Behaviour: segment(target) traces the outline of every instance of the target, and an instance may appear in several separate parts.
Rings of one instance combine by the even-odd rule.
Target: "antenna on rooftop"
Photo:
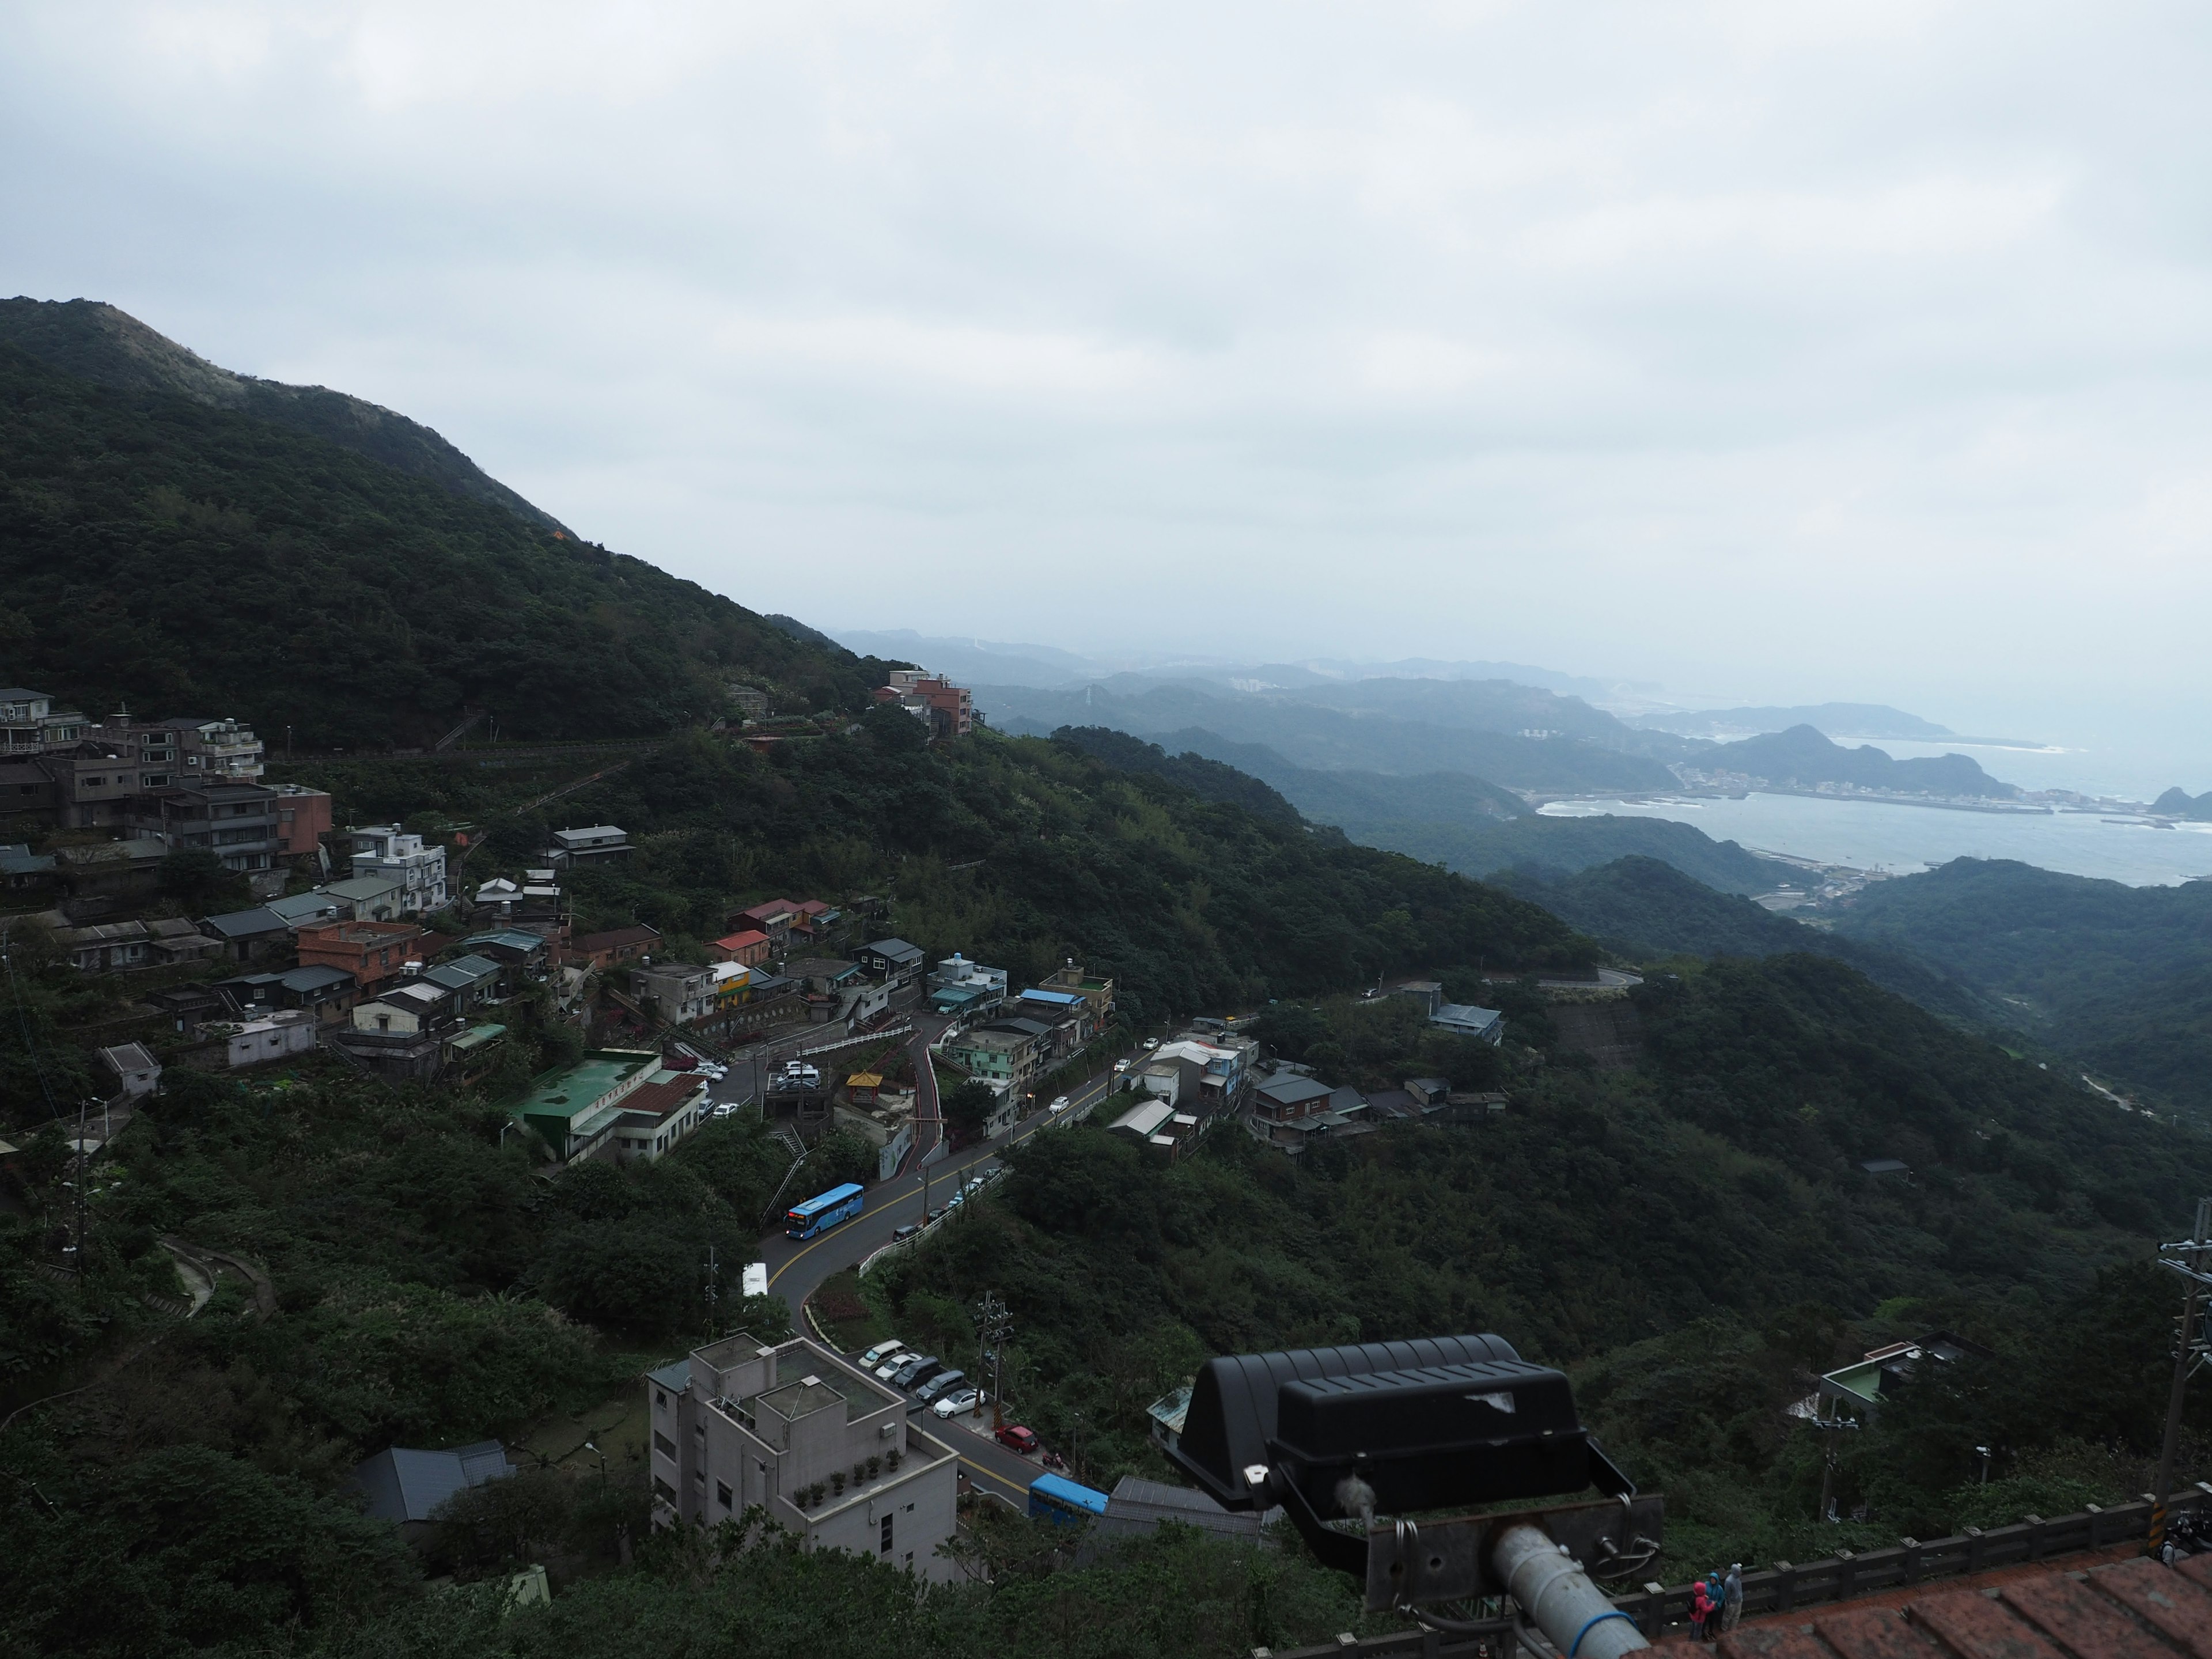
[[[2212,1357],[2212,1336],[2208,1336],[2203,1313],[2203,1289],[2212,1283],[2212,1198],[2200,1198],[2196,1207],[2192,1233],[2188,1240],[2160,1246],[2159,1264],[2183,1276],[2186,1285],[2160,1455],[2154,1485],[2147,1553],[2155,1558],[2163,1547],[2187,1379]]]

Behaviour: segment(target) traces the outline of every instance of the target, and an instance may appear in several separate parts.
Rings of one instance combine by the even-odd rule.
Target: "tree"
[[[251,887],[245,877],[227,868],[217,855],[206,848],[185,848],[168,853],[159,867],[158,884],[161,894],[187,915],[204,915],[245,908],[252,902]]]
[[[940,1116],[956,1145],[981,1138],[998,1099],[988,1087],[971,1079],[960,1084],[950,1093],[940,1097]]]

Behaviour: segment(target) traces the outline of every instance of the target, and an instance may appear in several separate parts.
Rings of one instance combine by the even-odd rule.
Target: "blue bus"
[[[835,1188],[790,1209],[787,1216],[787,1233],[789,1237],[801,1239],[812,1237],[860,1212],[864,1190],[859,1184],[847,1183]]]
[[[1076,1524],[1106,1514],[1108,1495],[1054,1474],[1043,1473],[1029,1487],[1029,1516],[1061,1525]]]

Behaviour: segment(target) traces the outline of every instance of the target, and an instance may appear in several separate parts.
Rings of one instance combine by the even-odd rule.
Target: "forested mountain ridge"
[[[975,688],[975,702],[1000,728],[1042,734],[1063,726],[1106,725],[1153,741],[1194,727],[1233,742],[1264,744],[1296,766],[1322,770],[1348,769],[1402,775],[1457,772],[1512,790],[1562,793],[1675,788],[1679,782],[1662,761],[1577,735],[1526,736],[1518,732],[1442,724],[1390,713],[1340,709],[1284,696],[1241,694],[1225,688],[1151,682],[1122,676],[1111,687],[1066,691],[984,684]]]
[[[1838,784],[1891,792],[2008,799],[2021,793],[2016,787],[1990,777],[1972,758],[1957,754],[1899,760],[1866,744],[1845,749],[1808,724],[1704,750],[1686,763],[1702,772],[1741,775],[1777,784]]]
[[[21,296],[0,301],[0,343],[9,344],[63,373],[123,391],[172,392],[212,407],[255,416],[329,441],[441,486],[453,494],[501,507],[546,529],[574,535],[564,524],[489,476],[438,433],[397,412],[326,387],[294,386],[238,374],[215,365],[112,305],[87,300],[43,301]]]
[[[2145,1088],[2200,1112],[2212,1106],[2212,881],[2140,887],[2043,870],[2014,861],[1960,859],[1932,871],[1872,885],[1834,915],[1833,927],[1841,937],[1911,952],[2005,1006],[2017,1024],[2077,1057],[2115,1085]]]
[[[495,714],[502,736],[559,738],[654,733],[712,717],[732,679],[770,688],[785,706],[858,708],[883,678],[882,665],[802,641],[709,590],[311,435],[167,390],[116,389],[64,374],[0,343],[0,643],[12,682],[36,686],[98,715],[116,708],[249,719],[267,732],[290,726],[299,747],[386,748],[433,740],[471,707]]]
[[[1649,963],[1677,955],[1766,957],[1801,952],[1827,957],[1853,966],[1873,981],[1931,1012],[1977,1027],[2000,1029],[2018,1023],[2003,1006],[1936,969],[1917,954],[1869,941],[1839,936],[1763,908],[1747,898],[1716,890],[1661,859],[1638,854],[1547,879],[1540,871],[1493,872],[1490,882],[1541,906],[1625,957]]]

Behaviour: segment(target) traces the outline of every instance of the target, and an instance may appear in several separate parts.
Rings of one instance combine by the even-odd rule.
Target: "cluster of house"
[[[835,953],[854,921],[842,909],[817,899],[776,899],[732,912],[725,919],[726,933],[708,945],[706,962],[655,960],[642,951],[628,975],[629,1004],[642,1020],[722,1046],[740,1043],[770,1026],[797,1022],[864,1025],[882,1018],[901,976],[908,947],[896,940],[878,941],[848,959]]]
[[[888,684],[872,693],[878,702],[902,708],[925,724],[933,739],[968,735],[972,731],[974,716],[970,690],[921,670],[902,669],[891,671]]]
[[[233,872],[268,872],[286,858],[313,855],[331,825],[329,794],[294,786],[263,786],[264,746],[253,731],[234,718],[181,717],[148,721],[122,710],[102,721],[55,707],[51,694],[19,687],[0,689],[0,817],[27,819],[63,830],[103,830],[114,839],[95,854],[93,844],[58,848],[42,866],[18,848],[8,878],[46,875],[69,891],[100,891],[180,848],[207,850]]]
[[[940,961],[927,978],[927,1000],[933,1011],[954,1019],[937,1050],[997,1097],[1000,1105],[989,1132],[998,1133],[1002,1120],[1011,1121],[1036,1083],[1076,1054],[1105,1030],[1115,1009],[1115,981],[1070,962],[1036,986],[1010,993],[1007,970],[978,964],[957,953]]]

